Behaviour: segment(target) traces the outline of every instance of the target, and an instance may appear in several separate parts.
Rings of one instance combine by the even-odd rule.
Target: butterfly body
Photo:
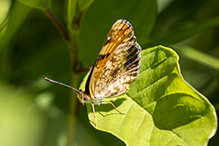
[[[100,98],[95,97],[91,97],[91,96],[86,94],[86,93],[82,91],[78,93],[77,92],[77,97],[82,104],[87,103],[91,104],[95,104],[100,105],[102,101],[102,98],[104,97],[98,97]]]

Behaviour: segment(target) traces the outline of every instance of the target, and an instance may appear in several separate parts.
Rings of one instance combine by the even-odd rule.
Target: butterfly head
[[[84,104],[84,98],[86,98],[87,97],[85,93],[82,91],[78,93],[77,92],[77,97],[82,104]]]
[[[77,93],[77,97],[82,104],[84,105],[84,103],[89,102],[89,100],[92,98],[84,92],[82,91],[81,91]]]

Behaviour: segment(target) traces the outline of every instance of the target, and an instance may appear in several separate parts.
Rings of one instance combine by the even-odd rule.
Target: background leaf
[[[10,57],[12,50],[11,45],[14,44],[15,40],[16,32],[17,34],[18,30],[27,17],[30,12],[31,9],[30,8],[23,5],[18,2],[15,2],[12,7],[12,10],[8,13],[10,14],[10,18],[8,21],[8,22],[4,28],[5,29],[2,29],[0,37],[1,42],[0,45],[0,74],[1,78],[7,79],[10,71],[10,64],[8,64],[8,60]]]
[[[160,38],[158,38],[148,42],[146,42],[142,45],[144,48],[149,47],[160,44],[172,44],[180,42],[191,37],[200,33],[219,26],[219,17],[215,18],[211,19],[213,20],[206,20],[208,21],[201,24],[198,24],[192,27],[190,27],[186,29],[174,32],[171,33]]]
[[[97,124],[97,129],[111,133],[121,139],[128,145],[167,145],[206,145],[208,141],[215,133],[217,126],[217,120],[215,110],[214,108],[206,98],[195,90],[186,82],[185,82],[180,73],[177,54],[173,51],[162,46],[158,46],[142,51],[141,66],[140,72],[136,81],[132,83],[130,89],[127,94],[117,97],[119,98],[105,99],[104,100],[113,102],[119,110],[126,113],[126,115],[121,115],[109,105],[104,105],[96,106]],[[94,125],[94,120],[91,105],[87,105],[88,115],[92,125]],[[85,85],[85,79],[82,85]]]
[[[201,64],[205,65],[212,68],[216,70],[219,70],[219,59],[204,53],[194,48],[188,47],[190,46],[181,46],[173,45],[174,49],[175,49],[182,54],[184,54],[184,56]],[[200,57],[197,57],[198,56]]]
[[[51,7],[52,0],[17,0],[20,2],[30,7],[37,8],[38,9],[45,10]]]

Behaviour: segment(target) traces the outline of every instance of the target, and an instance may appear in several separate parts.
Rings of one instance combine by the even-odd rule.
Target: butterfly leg
[[[124,115],[126,114],[118,110],[112,102],[102,102],[102,104],[111,104],[114,108],[115,109],[121,114],[125,114]]]
[[[94,104],[92,102],[91,106],[92,105],[93,114],[94,114],[95,123],[95,127],[97,127],[97,121],[96,117]]]

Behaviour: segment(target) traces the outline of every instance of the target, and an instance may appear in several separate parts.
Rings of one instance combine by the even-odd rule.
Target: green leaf
[[[12,39],[16,34],[16,33],[27,17],[30,12],[31,12],[31,8],[28,7],[16,1],[15,1],[9,12],[10,16],[6,21],[4,25],[6,25],[2,31],[1,30],[0,41],[1,39],[0,48],[0,52],[6,48],[7,47],[3,45],[11,44]]]
[[[103,101],[112,101],[119,110],[126,113],[126,115],[122,115],[115,110],[111,105],[95,105],[97,120],[97,129],[103,131],[111,133],[120,139],[128,145],[151,145],[155,146],[170,145],[199,145],[197,146],[206,145],[208,141],[215,133],[217,126],[217,120],[215,110],[214,108],[207,99],[188,84],[181,76],[178,61],[178,55],[170,49],[162,46],[159,46],[151,48],[142,51],[141,66],[140,72],[136,81],[131,84],[130,89],[127,94],[114,98],[108,98]],[[94,118],[91,106],[88,103],[87,108],[90,122],[94,127]],[[82,90],[84,88],[86,77],[81,86]]]
[[[199,63],[212,68],[219,71],[219,59],[216,58],[200,51],[196,49],[189,46],[179,45],[173,45],[172,47],[178,51],[184,56]]]
[[[10,70],[9,59],[10,57],[8,56],[12,54],[9,53],[15,48],[9,46],[13,46],[15,39],[14,40],[15,36],[19,33],[17,33],[19,29],[22,25],[23,23],[26,19],[28,15],[31,11],[31,8],[24,5],[16,1],[15,1],[9,12],[10,16],[6,22],[4,23],[6,23],[2,31],[1,30],[0,39],[1,40],[0,47],[0,78],[4,78],[4,79],[8,78]]]
[[[202,23],[196,25],[189,28],[177,31],[171,33],[166,35],[159,38],[154,39],[150,41],[146,42],[141,46],[145,47],[149,47],[161,44],[174,44],[185,40],[198,34],[208,30],[211,29],[215,28],[219,26],[219,17],[216,17]]]
[[[38,9],[45,10],[51,7],[52,0],[17,0],[20,2],[30,7],[37,8]]]

